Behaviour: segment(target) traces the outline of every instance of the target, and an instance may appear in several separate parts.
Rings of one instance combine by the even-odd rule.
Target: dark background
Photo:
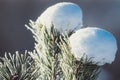
[[[16,51],[18,51],[22,53],[26,50],[32,51],[34,48],[34,42],[35,42],[30,31],[28,31],[24,25],[29,23],[29,19],[36,20],[39,15],[48,7],[58,2],[65,1],[70,1],[76,3],[81,6],[81,7],[83,11],[83,21],[85,26],[87,25],[95,27],[100,27],[105,29],[113,33],[116,38],[118,42],[118,48],[120,47],[120,0],[0,0],[0,55],[3,56],[5,52],[9,52],[13,53]],[[105,65],[104,67],[113,74],[114,80],[120,80],[120,50],[119,48],[118,50],[115,61],[110,65]]]

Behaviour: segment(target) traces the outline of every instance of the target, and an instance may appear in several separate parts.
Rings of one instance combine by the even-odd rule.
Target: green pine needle
[[[35,44],[35,48],[34,52],[30,52],[31,57],[34,59],[37,67],[41,69],[38,71],[40,75],[38,79],[36,80],[97,80],[97,79],[99,72],[99,66],[97,66],[97,63],[93,63],[92,60],[92,58],[90,59],[87,58],[87,56],[83,56],[80,60],[76,59],[71,50],[70,42],[69,41],[69,36],[75,31],[73,31],[70,33],[63,34],[59,33],[56,29],[55,30],[53,24],[50,29],[46,29],[46,27],[41,25],[37,25],[35,22],[31,21],[30,26],[26,26],[33,34],[36,42]]]
[[[21,54],[17,52],[14,54],[13,55],[9,53],[10,54],[5,53],[5,56],[0,58],[0,75],[2,78],[2,80],[35,80],[37,77],[38,76],[37,69],[35,69],[34,62],[30,56],[28,54],[27,56],[27,51],[23,54]]]

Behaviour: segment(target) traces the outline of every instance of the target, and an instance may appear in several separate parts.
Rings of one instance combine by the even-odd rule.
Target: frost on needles
[[[114,36],[108,31],[103,29],[92,27],[88,28],[84,28],[82,22],[82,11],[80,7],[76,4],[69,2],[62,2],[54,5],[46,9],[40,16],[36,21],[32,21],[31,19],[29,25],[26,25],[27,29],[29,29],[33,34],[33,36],[35,40],[35,46],[33,51],[31,52],[26,52],[22,54],[17,53],[13,55],[9,54],[9,55],[5,54],[5,57],[1,57],[0,60],[0,75],[2,79],[3,80],[99,80],[98,78],[100,71],[99,67],[107,63],[111,63],[114,61],[116,50],[117,52],[117,42]],[[109,55],[109,59],[107,59],[107,55]],[[104,45],[109,43],[109,46]],[[102,51],[104,52],[104,56],[100,54],[103,54]],[[93,48],[97,48],[95,50],[91,49]],[[101,42],[103,41],[104,43]]]
[[[51,27],[50,31],[47,31],[46,27],[44,26],[43,25],[40,29],[39,27],[39,33],[37,36],[36,32],[38,32],[36,28],[36,27],[28,27],[27,25],[27,28],[31,30],[33,32],[35,40],[36,40],[35,49],[35,51],[34,52],[30,52],[30,54],[32,57],[36,62],[36,66],[37,66],[41,69],[38,71],[40,74],[38,80],[97,80],[97,78],[99,71],[99,66],[97,66],[97,63],[93,63],[91,58],[88,59],[87,56],[84,56],[78,60],[75,57],[72,53],[70,44],[69,39],[69,37],[70,35],[65,34],[67,35],[62,34],[54,28],[54,26]],[[32,26],[36,23],[32,22],[32,24],[30,23],[31,26]]]

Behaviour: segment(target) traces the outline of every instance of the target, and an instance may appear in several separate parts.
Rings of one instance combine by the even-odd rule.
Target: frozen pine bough
[[[95,27],[81,28],[82,26],[82,11],[80,7],[76,4],[69,2],[61,2],[47,8],[34,23],[32,20],[30,24],[31,26],[32,27],[28,27],[32,32],[36,41],[35,46],[35,51],[30,53],[30,54],[36,62],[36,66],[40,67],[39,73],[41,74],[38,79],[39,80],[88,80],[97,80],[97,78],[99,70],[99,66],[103,65],[106,63],[112,63],[114,60],[117,49],[117,43],[115,37],[109,32],[103,29]],[[63,34],[66,33],[73,32],[72,34],[68,36],[65,34]],[[86,58],[83,57],[84,53],[88,57]],[[59,32],[61,34],[56,34]],[[98,79],[100,79],[100,75]]]
[[[94,27],[82,28],[82,11],[80,7],[76,4],[69,2],[61,2],[47,8],[40,16],[35,22],[31,21],[30,26],[31,27],[27,26],[27,27],[33,34],[33,36],[36,42],[35,43],[35,47],[34,51],[30,52],[25,52],[24,56],[22,53],[20,56],[18,52],[14,55],[9,54],[8,57],[6,54],[4,58],[0,58],[0,75],[2,78],[2,80],[104,80],[109,79],[108,77],[104,77],[101,74],[107,74],[102,71],[99,76],[98,77],[99,70],[99,66],[103,65],[106,63],[111,63],[114,61],[116,50],[117,52],[117,43],[115,37],[109,32],[103,29],[98,28]],[[84,54],[88,57],[84,57],[83,55]],[[30,55],[26,54],[29,53]],[[68,34],[66,34],[67,31]],[[70,33],[72,34],[68,35]]]

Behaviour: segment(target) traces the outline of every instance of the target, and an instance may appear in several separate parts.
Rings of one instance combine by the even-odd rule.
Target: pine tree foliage
[[[35,45],[35,49],[37,53],[33,52],[35,53],[30,53],[30,54],[33,58],[34,59],[35,59],[37,63],[40,68],[40,71],[39,71],[41,75],[40,75],[39,79],[44,80],[55,80],[63,76],[60,75],[62,75],[62,71],[60,67],[60,61],[61,56],[59,47],[57,46],[57,42],[58,43],[60,39],[59,38],[60,33],[53,29],[53,26],[49,32],[45,27],[42,26],[42,25],[38,27],[40,28],[35,29],[37,28],[34,28],[33,24],[29,24],[33,26],[32,28],[28,27],[33,33],[34,35],[35,33],[34,37],[37,43]],[[41,30],[41,26],[42,27],[43,30]],[[39,32],[38,34],[36,33]]]
[[[99,66],[98,68],[97,63],[93,63],[92,60],[92,58],[88,59],[87,56],[83,55],[84,56],[80,59],[76,59],[72,53],[69,40],[67,36],[67,39],[66,37],[62,38],[65,40],[61,40],[60,44],[59,46],[62,52],[62,56],[61,67],[65,77],[65,80],[74,80],[72,79],[77,80],[97,80],[97,77],[99,73]]]
[[[40,68],[40,70],[38,71],[40,74],[38,80],[97,80],[97,77],[99,73],[99,66],[98,68],[97,63],[93,63],[92,60],[92,58],[90,59],[87,58],[87,56],[83,56],[80,60],[76,59],[72,53],[70,45],[69,40],[70,33],[66,34],[67,35],[59,33],[56,29],[55,30],[53,24],[51,28],[52,29],[46,29],[46,27],[41,25],[37,25],[36,22],[31,21],[30,26],[30,27],[26,25],[26,26],[33,34],[36,42],[35,45],[35,50],[34,52],[30,52],[30,54],[32,57],[36,62],[36,66]],[[72,32],[71,33],[72,35]]]
[[[0,58],[0,75],[2,79],[3,80],[34,80],[36,79],[38,75],[37,70],[34,65],[34,61],[32,60],[31,55],[30,57],[27,53],[27,51],[23,54],[21,54],[17,52],[14,54],[13,55],[9,53],[8,55],[6,52],[5,56]]]

